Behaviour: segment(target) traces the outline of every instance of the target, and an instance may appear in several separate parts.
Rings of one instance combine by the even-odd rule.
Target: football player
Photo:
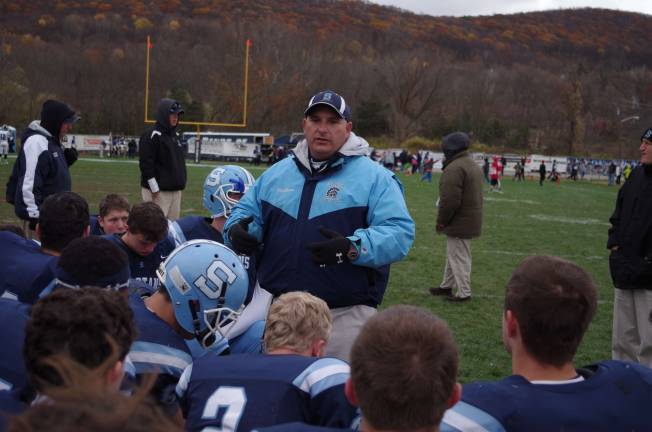
[[[132,313],[124,297],[116,292],[90,287],[83,290],[59,290],[40,300],[33,307],[26,327],[23,353],[28,379],[28,387],[19,393],[22,401],[28,404],[33,401],[44,400],[41,396],[54,397],[57,387],[81,384],[69,381],[69,376],[53,366],[56,356],[64,356],[90,370],[91,375],[106,393],[117,392],[123,379],[125,357],[135,337],[135,330]],[[92,385],[87,380],[82,385]]]
[[[8,152],[9,148],[9,142],[11,134],[7,126],[3,125],[0,129],[0,153],[2,164],[8,164],[7,157]]]
[[[649,431],[652,420],[650,405],[652,390],[652,370],[639,364],[613,360],[603,361],[581,368],[574,368],[573,359],[579,345],[597,309],[597,288],[590,275],[574,263],[557,257],[543,256],[531,256],[521,262],[508,281],[502,319],[502,334],[503,342],[512,359],[512,375],[499,381],[470,383],[463,386],[462,400],[444,415],[441,431],[469,431],[473,430],[518,431]]]
[[[92,235],[122,234],[126,232],[130,206],[128,200],[123,196],[116,194],[109,194],[100,201],[98,215],[91,215],[90,224]]]
[[[159,266],[174,249],[174,244],[167,238],[168,222],[159,206],[152,202],[135,204],[132,208],[127,221],[128,228],[124,234],[112,234],[105,237],[120,247],[127,255],[130,265],[131,277],[140,281],[149,286],[152,293],[158,289],[159,281],[156,272]]]
[[[224,356],[207,355],[198,359],[183,372],[176,389],[186,421],[187,431],[212,430],[249,431],[253,428],[298,421],[316,425],[332,427],[348,427],[356,416],[357,410],[345,399],[344,386],[349,376],[349,366],[339,359],[322,357],[331,332],[332,320],[328,307],[324,301],[306,292],[294,292],[281,295],[271,306],[265,328],[264,340],[266,354],[247,354]]]
[[[159,373],[153,392],[160,405],[168,414],[173,415],[178,411],[174,394],[174,389],[182,372],[192,361],[192,355],[184,340],[194,339],[205,349],[211,349],[221,353],[225,344],[224,329],[236,323],[247,292],[248,276],[236,254],[225,246],[209,240],[192,240],[174,250],[161,266],[157,273],[160,283],[158,290],[146,299],[136,295],[130,295],[130,304],[134,313],[139,335],[132,347],[129,356],[135,367],[137,376],[153,373]]]
[[[177,246],[188,240],[199,239],[206,239],[224,243],[223,234],[223,227],[233,208],[253,184],[255,180],[251,173],[242,167],[233,165],[227,165],[214,168],[205,179],[203,189],[203,205],[212,217],[192,216],[186,216],[169,223],[169,236]],[[237,325],[230,329],[228,336],[231,353],[260,352],[262,348],[260,343],[264,327],[264,322],[272,297],[269,293],[256,284],[255,265],[255,256],[238,255],[249,275],[249,289],[245,303],[246,307],[239,319]]]
[[[38,294],[53,280],[53,269],[62,250],[74,239],[89,235],[89,211],[87,203],[82,197],[72,192],[61,192],[48,197],[41,206],[38,222],[36,226],[36,233],[40,241],[40,245],[34,241],[26,239],[8,231],[0,231],[0,249],[3,253],[3,258],[0,262],[0,292],[5,297],[16,299],[24,303],[33,304],[38,298]]]

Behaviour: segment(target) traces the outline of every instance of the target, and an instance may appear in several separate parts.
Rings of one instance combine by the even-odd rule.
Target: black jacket
[[[629,178],[619,191],[614,212],[610,219],[612,226],[609,230],[608,249],[618,245],[618,250],[611,252],[609,262],[612,279],[616,288],[625,289],[652,289],[652,166],[643,165],[634,170]]]
[[[176,127],[172,127],[169,123],[169,108],[176,102],[171,99],[162,99],[157,112],[157,122],[152,128],[148,128],[140,138],[139,147],[139,163],[141,174],[141,186],[154,191],[179,191],[185,188],[187,176],[185,162],[185,156]]]

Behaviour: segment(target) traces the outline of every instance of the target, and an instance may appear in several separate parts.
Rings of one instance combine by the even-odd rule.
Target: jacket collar
[[[333,156],[328,163],[328,168],[323,171],[328,171],[331,166],[339,165],[338,161],[343,157],[350,156],[367,156],[369,149],[369,145],[366,140],[358,136],[354,133],[350,132],[349,137],[342,147]],[[292,152],[292,156],[295,158],[295,162],[307,172],[312,173],[309,157],[309,150],[306,138],[299,142]]]
[[[445,159],[442,166],[442,170],[444,169],[451,163],[455,160],[465,156],[468,156],[468,151],[463,151],[456,154],[450,158],[449,159]]]

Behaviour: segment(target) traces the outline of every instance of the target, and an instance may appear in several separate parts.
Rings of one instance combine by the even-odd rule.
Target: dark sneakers
[[[452,289],[450,288],[434,287],[430,287],[429,290],[430,294],[434,296],[452,296]]]
[[[446,301],[453,302],[463,302],[471,300],[471,296],[463,297],[453,296],[449,296],[445,298]]]

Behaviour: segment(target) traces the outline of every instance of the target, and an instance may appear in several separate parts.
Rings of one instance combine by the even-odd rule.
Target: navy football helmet
[[[188,333],[194,335],[196,339],[205,349],[227,338],[228,329],[235,323],[243,308],[248,289],[248,276],[238,256],[227,247],[217,242],[206,240],[192,240],[181,245],[173,251],[157,270],[157,276],[169,294],[177,323]]]
[[[228,217],[238,200],[228,195],[231,193],[237,193],[244,194],[253,184],[255,180],[251,173],[241,167],[233,165],[226,165],[224,166],[219,166],[212,170],[210,174],[206,177],[203,188],[203,203],[205,208],[210,212],[212,217]]]

